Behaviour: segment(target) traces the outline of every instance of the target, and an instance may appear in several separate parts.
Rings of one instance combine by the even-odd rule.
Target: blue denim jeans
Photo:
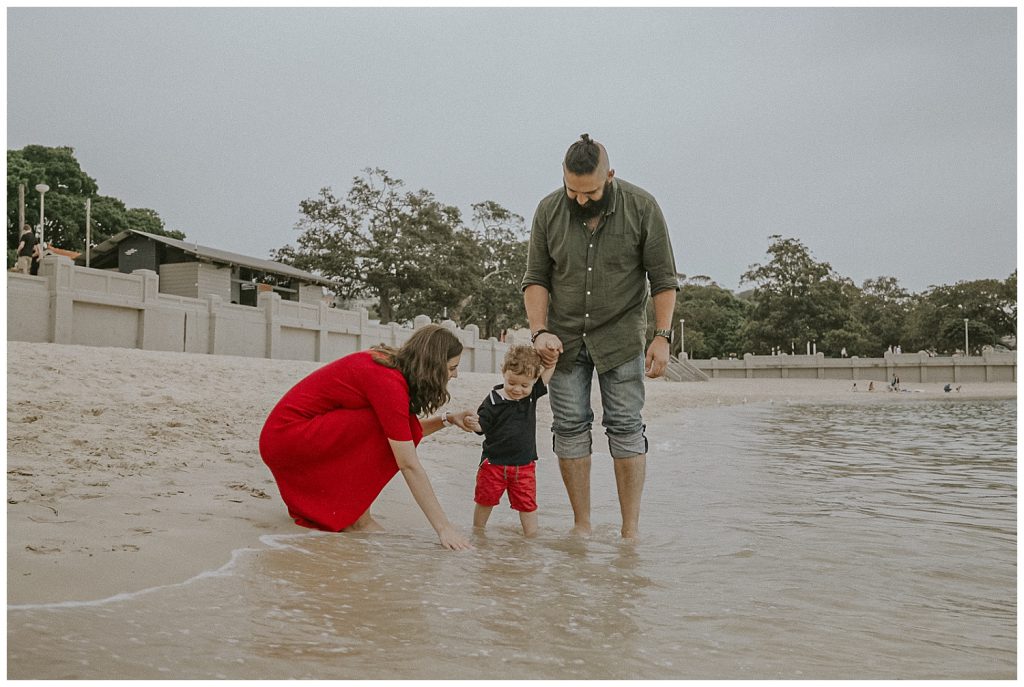
[[[549,395],[553,418],[553,451],[561,459],[582,458],[592,454],[592,439],[591,430],[594,417],[591,401],[591,390],[595,367],[587,349],[583,346],[571,371],[556,371],[550,380]],[[598,376],[602,405],[602,424],[605,428],[612,458],[625,458],[648,452],[641,414],[645,399],[644,376],[645,357],[641,355]]]

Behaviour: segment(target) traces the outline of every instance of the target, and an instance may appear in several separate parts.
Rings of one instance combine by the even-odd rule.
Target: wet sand
[[[269,473],[258,456],[258,434],[267,413],[289,387],[320,365],[314,363],[61,345],[8,343],[8,502],[7,511],[8,603],[13,605],[95,600],[183,581],[226,564],[235,549],[259,546],[260,535],[304,533],[289,519]],[[941,398],[1016,398],[1016,384],[967,384],[960,393],[943,394],[941,383],[909,385],[916,393],[851,392],[852,381],[808,380],[720,380],[703,383],[673,383],[655,379],[648,382],[646,416],[650,421],[693,407],[755,403],[821,402],[896,403]],[[468,479],[479,455],[479,437],[450,428],[425,439],[420,453],[434,482]],[[465,372],[451,384],[452,407],[476,407],[499,376]],[[391,520],[405,521],[416,507],[399,477],[383,493],[374,514],[386,528]],[[550,444],[545,438],[551,418],[546,401],[541,403],[538,443],[542,458],[550,457]],[[464,503],[443,503],[451,519],[468,532],[472,509]]]

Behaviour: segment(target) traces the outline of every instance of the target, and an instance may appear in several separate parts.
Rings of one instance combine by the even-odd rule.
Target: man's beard
[[[590,200],[584,205],[580,205],[577,201],[565,196],[571,216],[575,219],[580,220],[589,220],[604,213],[607,209],[611,201],[612,185],[610,179],[606,183],[600,200]]]

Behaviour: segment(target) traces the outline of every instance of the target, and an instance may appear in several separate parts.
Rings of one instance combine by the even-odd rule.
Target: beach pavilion
[[[135,230],[125,230],[109,238],[91,249],[89,266],[96,269],[108,269],[128,273],[140,269],[152,270],[159,275],[159,292],[168,294],[198,299],[210,294],[218,295],[226,302],[256,306],[258,293],[269,290],[278,293],[282,300],[314,304],[323,301],[323,286],[333,290],[334,284],[330,280],[279,262],[247,256],[168,237]],[[86,265],[85,255],[81,254],[74,261],[79,265]]]

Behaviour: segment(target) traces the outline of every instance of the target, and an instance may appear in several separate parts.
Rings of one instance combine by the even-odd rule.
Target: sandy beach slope
[[[270,475],[258,454],[258,434],[268,412],[286,390],[319,365],[315,363],[60,345],[9,342],[7,364],[7,520],[8,604],[23,604],[96,599],[182,581],[225,564],[235,548],[258,546],[260,535],[304,532],[289,520]],[[725,380],[702,383],[674,383],[657,380],[648,382],[647,419],[661,418],[695,406],[798,401],[889,403],[944,397],[941,384],[910,385],[920,393],[851,392],[851,382],[806,380]],[[479,437],[450,428],[425,440],[420,450],[435,483],[473,472],[479,450]],[[450,384],[454,407],[476,407],[499,376],[468,372]],[[1016,384],[966,384],[958,398],[1015,398]],[[387,489],[396,495],[378,509],[381,521],[387,526],[389,507],[416,508],[395,479]],[[550,454],[548,404],[541,403],[539,445],[543,457]],[[443,502],[453,520],[468,532],[470,509]]]

